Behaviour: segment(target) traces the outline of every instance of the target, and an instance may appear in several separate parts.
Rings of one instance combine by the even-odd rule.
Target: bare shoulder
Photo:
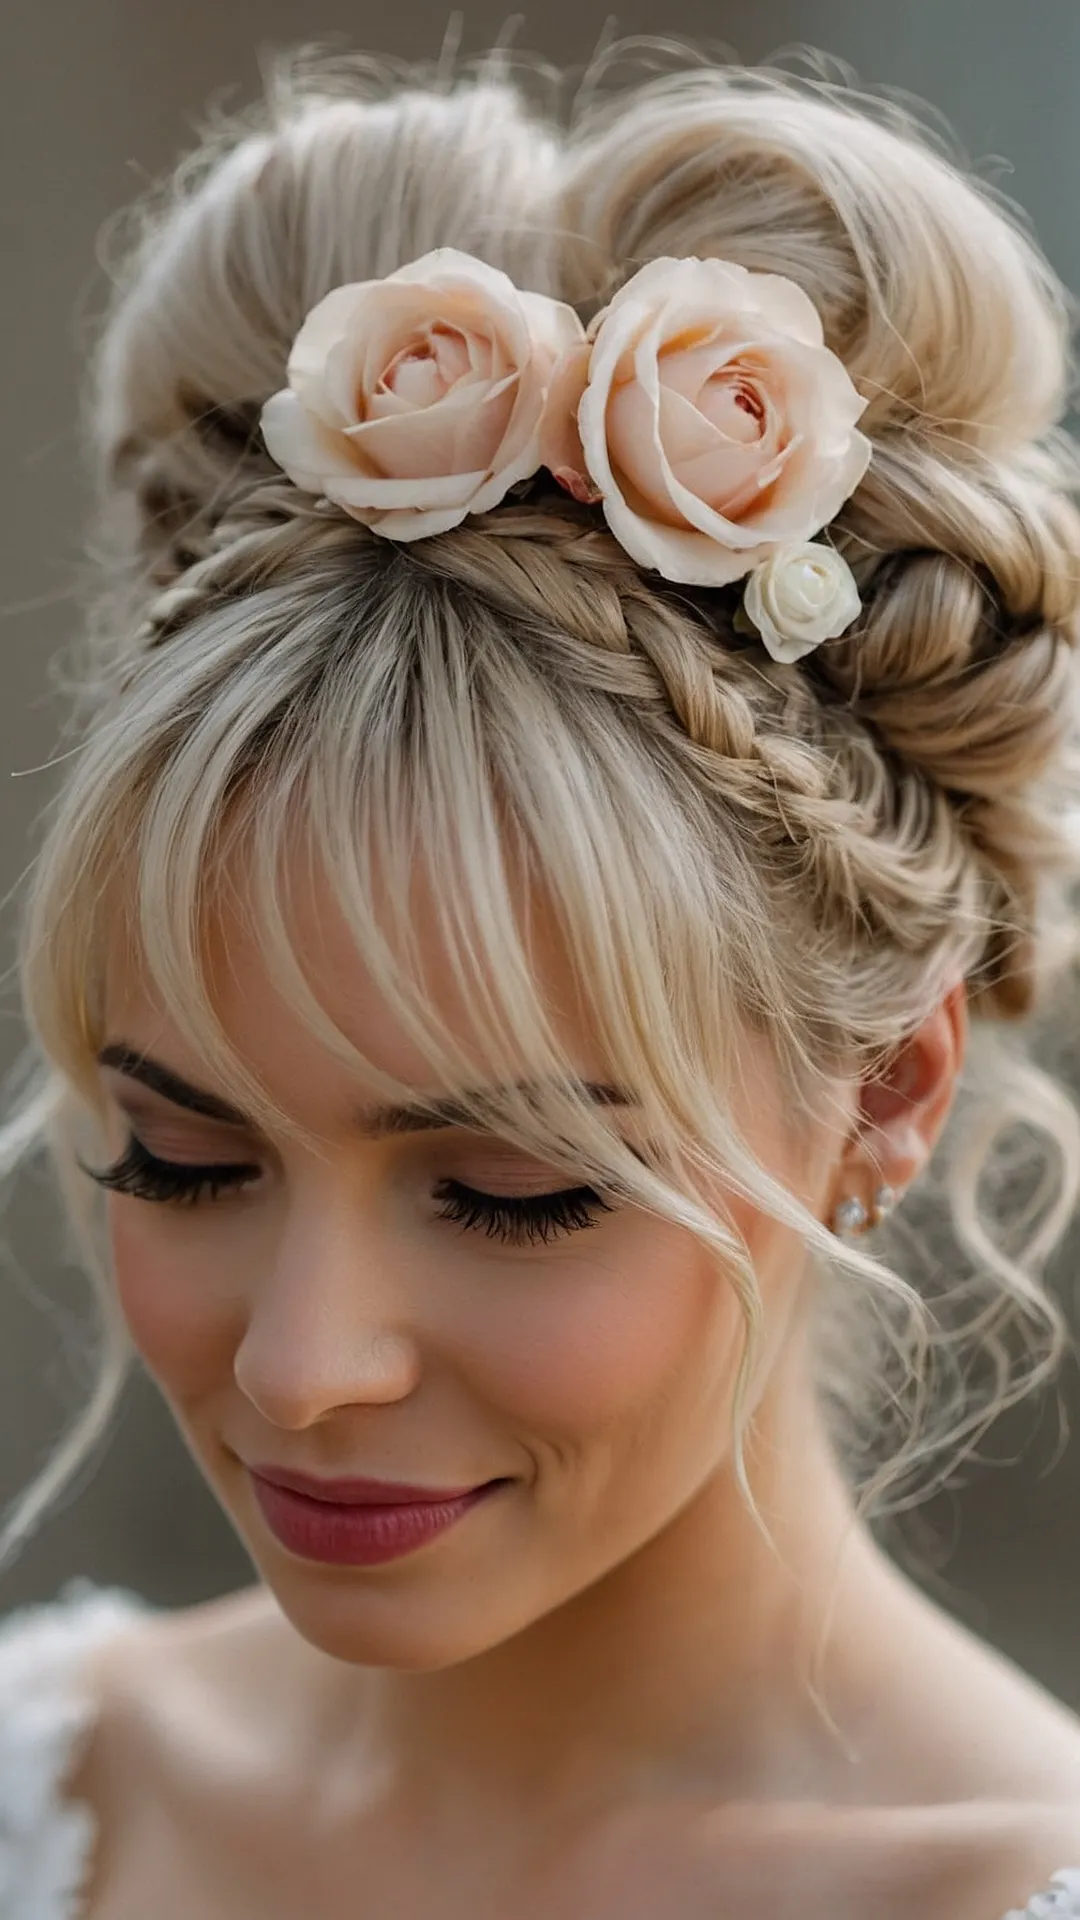
[[[808,1915],[828,1914],[830,1920],[968,1920],[1000,1920],[1024,1910],[1062,1868],[1080,1869],[1080,1806],[973,1800],[932,1805],[827,1807],[813,1802],[749,1805],[737,1802],[701,1815],[681,1828],[681,1844],[655,1848],[639,1826],[626,1855],[636,1855],[629,1885],[645,1886],[657,1859],[677,1860],[679,1897],[688,1915],[714,1913],[717,1886],[733,1901],[732,1911],[759,1911],[766,1892],[772,1920],[805,1920]]]
[[[210,1743],[225,1752],[236,1738],[250,1738],[252,1711],[271,1713],[286,1702],[296,1649],[303,1646],[265,1587],[253,1586],[183,1608],[151,1611],[132,1620],[99,1651],[95,1675],[100,1727],[93,1760],[122,1774],[151,1762],[181,1764],[186,1752],[201,1759]]]
[[[186,1608],[148,1612],[129,1621],[94,1654],[93,1687],[97,1708],[93,1733],[66,1785],[66,1796],[88,1808],[94,1820],[95,1846],[85,1909],[91,1919],[129,1910],[130,1886],[144,1871],[147,1857],[164,1864],[174,1855],[181,1881],[194,1865],[192,1835],[204,1835],[211,1842],[216,1810],[227,1782],[263,1789],[272,1785],[272,1759],[290,1747],[278,1739],[271,1715],[283,1711],[291,1682],[290,1643],[298,1639],[265,1589],[255,1586]],[[259,1684],[272,1671],[276,1685]]]
[[[907,1882],[912,1908],[929,1920],[1006,1920],[1006,1916],[1025,1915],[1037,1894],[1046,1893],[1054,1875],[1067,1868],[1080,1876],[1080,1801],[1069,1803],[972,1802],[943,1810],[939,1826],[923,1856],[912,1859],[913,1883]]]
[[[766,1913],[778,1920],[984,1920],[1001,1920],[1024,1909],[1062,1867],[1080,1867],[1080,1809],[977,1801],[948,1804],[837,1807],[813,1801],[751,1802],[736,1799],[720,1805],[636,1808],[613,1822],[588,1862],[595,1879],[587,1882],[574,1910],[620,1914],[622,1920],[649,1920],[662,1911],[692,1920],[714,1920],[721,1891],[724,1913]]]

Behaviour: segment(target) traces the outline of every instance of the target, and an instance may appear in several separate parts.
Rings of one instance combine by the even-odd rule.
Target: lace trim
[[[1002,1920],[1080,1920],[1080,1868],[1063,1868],[1051,1876],[1050,1884],[1036,1895],[1022,1911],[1013,1908]]]
[[[96,1818],[86,1805],[60,1799],[63,1781],[72,1769],[93,1722],[96,1703],[83,1674],[84,1657],[150,1605],[138,1595],[124,1588],[101,1588],[82,1576],[68,1582],[55,1601],[20,1607],[0,1620],[0,1913],[4,1920],[78,1920],[80,1899],[96,1840]]]

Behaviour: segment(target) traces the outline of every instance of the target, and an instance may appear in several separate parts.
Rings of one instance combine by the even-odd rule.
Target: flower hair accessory
[[[673,582],[719,587],[746,580],[738,625],[750,625],[774,659],[792,661],[850,626],[861,610],[857,584],[839,552],[814,540],[858,485],[871,459],[871,443],[855,426],[866,404],[824,338],[820,316],[806,294],[790,280],[717,259],[657,259],[634,275],[585,329],[571,306],[515,287],[507,275],[466,253],[441,247],[384,278],[336,287],[308,313],[289,354],[286,386],[262,408],[262,434],[271,456],[299,488],[325,497],[386,538],[406,541],[445,531],[496,504],[543,467],[577,500],[598,503],[613,535],[636,563]]]
[[[571,307],[542,296],[517,290],[506,274],[463,252],[442,247],[380,279],[339,286],[310,309],[287,360],[288,387],[269,398],[261,413],[266,448],[299,488],[324,496],[385,537],[405,542],[444,531],[497,504],[514,484],[540,468],[539,430],[552,373],[563,352],[582,337],[582,325]]]
[[[750,572],[735,625],[757,633],[774,659],[791,664],[825,640],[840,636],[857,618],[862,606],[857,585],[848,565],[835,549],[817,540],[780,547]]]

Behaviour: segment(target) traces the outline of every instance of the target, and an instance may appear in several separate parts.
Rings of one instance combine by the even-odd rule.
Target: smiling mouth
[[[260,1464],[241,1462],[254,1477],[266,1483],[301,1495],[314,1501],[332,1505],[391,1507],[440,1505],[466,1498],[494,1486],[507,1483],[505,1478],[448,1487],[428,1487],[414,1483],[403,1483],[369,1478],[314,1475],[272,1463]]]
[[[251,1471],[250,1482],[264,1521],[281,1545],[297,1557],[317,1563],[370,1567],[407,1556],[453,1529],[466,1515],[511,1482],[505,1479],[486,1482],[453,1499],[414,1501],[394,1504],[364,1500],[349,1503],[316,1498],[276,1484]]]

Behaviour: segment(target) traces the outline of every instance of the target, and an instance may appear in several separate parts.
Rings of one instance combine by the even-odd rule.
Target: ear
[[[924,1168],[947,1119],[967,1047],[969,1027],[965,983],[957,983],[920,1027],[896,1050],[876,1079],[863,1083],[859,1093],[856,1122],[837,1169],[838,1193],[861,1192],[870,1180],[903,1191]]]

